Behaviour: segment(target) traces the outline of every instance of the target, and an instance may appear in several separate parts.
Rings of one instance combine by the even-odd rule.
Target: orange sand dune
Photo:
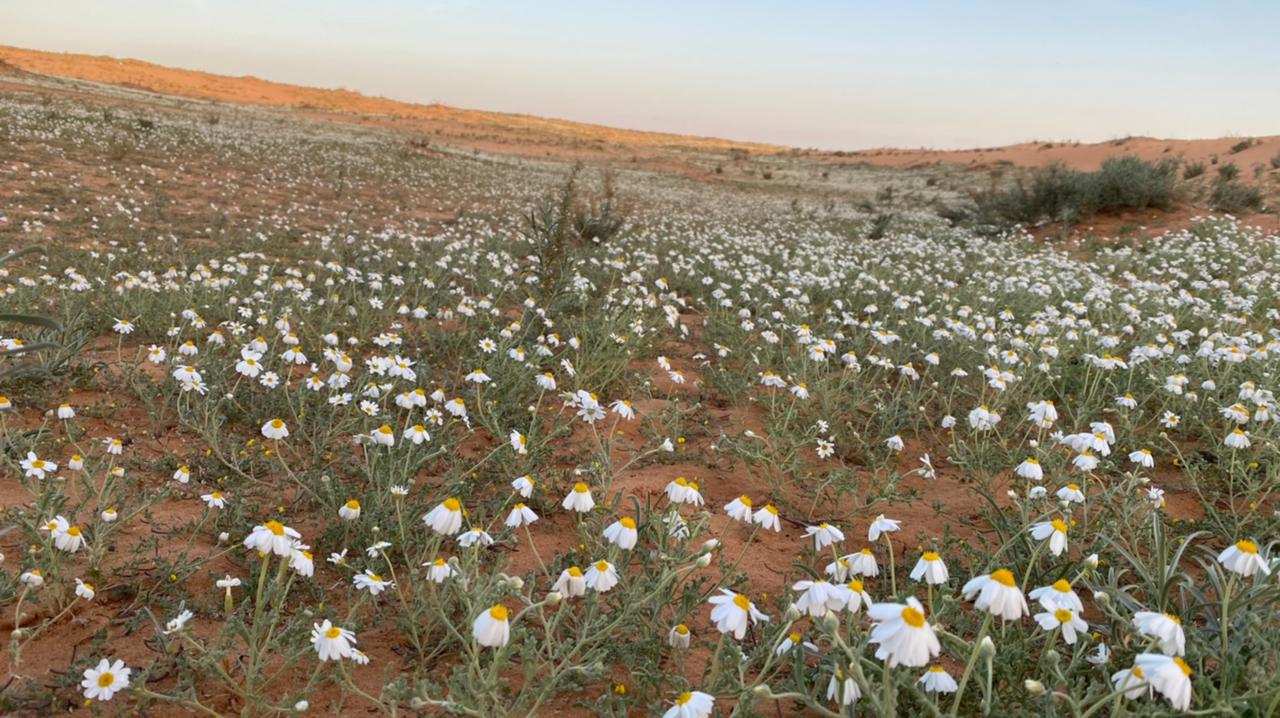
[[[939,163],[996,167],[1003,164],[1018,166],[1041,166],[1059,162],[1074,168],[1085,170],[1097,169],[1106,158],[1121,155],[1133,155],[1145,160],[1155,160],[1168,157],[1208,163],[1216,157],[1220,163],[1232,162],[1244,169],[1260,164],[1267,164],[1273,156],[1280,154],[1280,135],[1253,138],[1238,137],[1190,140],[1131,137],[1100,143],[1031,142],[991,148],[963,150],[895,149],[879,149],[848,153],[844,156],[851,161],[898,167],[912,167]],[[1249,147],[1233,152],[1233,147],[1246,140],[1252,142]]]
[[[1191,161],[1233,162],[1243,169],[1266,163],[1280,151],[1280,135],[1254,138],[1255,144],[1233,153],[1232,148],[1244,138],[1181,140],[1134,137],[1101,143],[1027,143],[991,148],[963,150],[883,149],[836,153],[785,148],[773,145],[612,128],[570,121],[402,102],[340,89],[319,89],[268,81],[253,77],[234,77],[167,67],[135,60],[0,46],[0,68],[104,83],[205,100],[284,107],[343,120],[394,126],[435,134],[447,143],[518,154],[590,157],[670,162],[678,151],[725,153],[734,150],[766,155],[792,154],[823,162],[863,162],[879,166],[904,167],[950,164],[986,169],[1007,165],[1026,167],[1060,162],[1079,169],[1096,169],[1107,156],[1130,154],[1146,159],[1178,157]]]
[[[452,122],[500,131],[518,131],[535,140],[602,142],[639,148],[678,148],[708,151],[723,151],[739,148],[759,153],[779,152],[785,148],[763,144],[614,128],[582,123],[523,115],[460,109],[437,104],[423,105],[370,96],[343,89],[319,89],[269,81],[250,76],[234,77],[198,71],[166,67],[137,60],[79,54],[46,52],[0,45],[0,63],[27,72],[118,85],[170,95],[225,102],[289,107],[307,110],[384,116],[389,118]]]

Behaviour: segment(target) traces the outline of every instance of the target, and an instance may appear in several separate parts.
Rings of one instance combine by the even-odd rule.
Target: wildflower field
[[[1228,217],[1206,218],[1145,242],[1044,242],[1016,229],[980,233],[951,226],[921,201],[886,218],[836,190],[730,182],[451,150],[395,132],[285,114],[64,85],[0,94],[1,285],[0,622],[4,627],[3,715],[239,716],[320,715],[1010,716],[1276,715],[1280,710],[1280,606],[1276,373],[1280,365],[1280,238]],[[926,179],[890,177],[925,193]]]

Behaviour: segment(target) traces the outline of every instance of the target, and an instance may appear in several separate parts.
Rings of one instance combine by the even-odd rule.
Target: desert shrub
[[[579,179],[582,169],[581,165],[574,165],[559,190],[543,198],[526,216],[524,237],[533,247],[530,259],[536,269],[536,276],[545,298],[553,298],[565,291],[569,268],[574,258],[586,246],[607,244],[618,237],[626,223],[626,211],[619,202],[612,175],[608,172],[603,177],[600,191],[595,194],[584,194]]]
[[[1238,180],[1234,174],[1226,174],[1220,173],[1214,183],[1209,199],[1210,206],[1215,210],[1236,213],[1247,210],[1256,210],[1261,208],[1262,202],[1262,193],[1257,187],[1244,184]],[[1223,169],[1235,166],[1227,165]]]
[[[587,196],[579,196],[571,208],[574,230],[580,240],[596,244],[605,244],[616,238],[626,224],[627,214],[625,207],[621,204],[617,195],[612,172],[605,172],[601,182],[601,190],[597,195]]]
[[[1099,170],[1092,172],[1073,170],[1062,164],[1054,164],[1033,172],[1029,178],[1002,192],[998,191],[981,198],[979,205],[987,205],[985,210],[1007,221],[1029,223],[1044,220],[1073,222],[1098,213],[1114,212],[1126,209],[1168,208],[1176,201],[1178,163],[1171,159],[1148,162],[1135,157],[1114,157],[1106,159]]]
[[[1228,151],[1233,155],[1248,149],[1254,145],[1254,141],[1250,139],[1246,139],[1232,145]]]
[[[1203,162],[1189,162],[1184,165],[1183,172],[1183,178],[1189,180],[1203,175],[1207,170],[1207,165]]]
[[[1177,163],[1169,160],[1147,162],[1134,157],[1123,157],[1106,159],[1099,171],[1086,176],[1086,184],[1090,186],[1096,205],[1093,209],[1099,213],[1124,209],[1145,209],[1149,207],[1168,208],[1175,202]]]
[[[1280,152],[1271,157],[1270,164],[1273,169],[1280,169]]]

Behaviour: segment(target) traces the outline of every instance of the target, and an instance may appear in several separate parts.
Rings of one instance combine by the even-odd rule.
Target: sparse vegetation
[[[7,716],[609,716],[1049,716],[1274,715],[1280,623],[1280,428],[1275,390],[1280,368],[1280,236],[1225,219],[1201,220],[1145,243],[1129,217],[1104,239],[1047,243],[1006,224],[984,233],[940,218],[968,188],[992,188],[977,212],[994,222],[1056,220],[1172,203],[1179,163],[1110,159],[1096,172],[877,168],[849,162],[819,183],[804,154],[742,156],[710,183],[619,159],[610,168],[451,146],[450,136],[326,121],[245,107],[176,102],[157,108],[149,131],[132,130],[128,92],[32,83],[32,91],[0,96],[0,244],[46,249],[0,259],[5,322],[1,362],[68,357],[39,381],[6,381],[0,404],[0,606],[6,631],[0,712]],[[1226,194],[1252,188],[1224,166],[1213,181]],[[721,146],[689,162],[699,175],[726,155]]]

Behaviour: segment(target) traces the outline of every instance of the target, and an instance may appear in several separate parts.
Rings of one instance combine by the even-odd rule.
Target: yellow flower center
[[[567,569],[568,575],[574,578],[581,578],[583,574],[582,570],[576,566],[572,566]]]
[[[224,496],[218,491],[213,491],[210,495],[212,499],[217,500],[221,500]]]
[[[1067,623],[1071,621],[1073,617],[1071,610],[1060,608],[1054,611],[1054,617],[1057,619],[1059,623]]]
[[[594,566],[599,572],[605,572],[609,570],[610,564],[606,561],[602,560],[595,563]]]
[[[747,596],[740,594],[734,596],[733,602],[735,606],[744,611],[748,611],[751,605],[751,601]]]
[[[685,624],[680,624],[675,627],[675,633],[682,636],[688,634],[689,630]]]
[[[284,536],[284,527],[280,522],[272,520],[266,523],[265,526],[270,532],[276,536]]]
[[[858,593],[862,593],[864,589],[863,584],[860,580],[854,579],[848,583],[848,588],[852,591]]]
[[[925,624],[925,616],[921,611],[911,606],[906,606],[903,610],[901,614],[902,619],[909,625],[915,628],[922,628]]]
[[[79,528],[75,526],[72,526],[67,529],[67,534],[71,536],[76,537],[80,536],[81,532]]]
[[[346,508],[354,510],[360,510],[360,504],[357,499],[352,499],[346,502]]]
[[[764,510],[770,514],[775,516],[779,514],[777,510],[772,504],[765,504]]]
[[[283,428],[284,424],[283,420],[277,419],[273,419],[271,422],[271,427],[274,429],[279,429]]]
[[[1076,484],[1072,483],[1067,485],[1067,489],[1071,490],[1072,491],[1078,491],[1080,487]]]
[[[331,627],[325,632],[325,636],[330,639],[337,639],[341,634],[341,630],[337,627]]]
[[[1012,587],[1016,586],[1016,582],[1012,572],[1006,569],[1000,569],[990,573],[990,579],[1008,587]]]
[[[691,701],[693,696],[691,692],[686,691],[679,696],[677,700],[677,705],[683,706]]]
[[[1236,543],[1236,548],[1240,551],[1249,554],[1258,554],[1258,549],[1256,543],[1247,539],[1245,540],[1241,540]]]
[[[574,487],[574,492],[579,493],[589,493],[589,488],[586,483],[582,482],[577,482]]]
[[[1173,660],[1176,665],[1181,669],[1185,676],[1190,677],[1192,674],[1192,668],[1180,657],[1174,657]]]
[[[752,502],[750,498],[744,495],[739,497],[740,503],[749,508],[752,506]]]
[[[433,563],[434,566],[441,567],[445,566],[446,564],[445,560],[441,558],[437,558]]]
[[[1071,592],[1071,584],[1065,579],[1060,579],[1051,586],[1057,591],[1063,593]]]
[[[929,672],[936,673],[941,673],[945,671],[943,667],[938,665],[934,665],[929,667]]]
[[[1060,532],[1064,534],[1068,532],[1068,527],[1065,522],[1060,519],[1054,519],[1051,524],[1055,531]]]
[[[383,581],[379,575],[372,573],[367,574],[368,579],[374,582],[380,583]]]
[[[45,461],[38,459],[31,461],[33,469],[43,469],[45,465]]]
[[[940,560],[939,554],[935,552],[925,552],[923,555],[923,559],[926,561],[932,562]]]
[[[104,688],[111,686],[115,680],[113,673],[106,672],[99,675],[97,682],[99,686]]]
[[[490,609],[489,614],[492,619],[502,622],[506,622],[508,618],[508,611],[506,607],[500,604],[498,604]]]
[[[448,511],[453,512],[460,511],[461,505],[458,499],[454,498],[448,498],[442,504]]]
[[[618,521],[624,528],[633,530],[636,529],[636,524],[634,520],[630,517],[623,517]]]

